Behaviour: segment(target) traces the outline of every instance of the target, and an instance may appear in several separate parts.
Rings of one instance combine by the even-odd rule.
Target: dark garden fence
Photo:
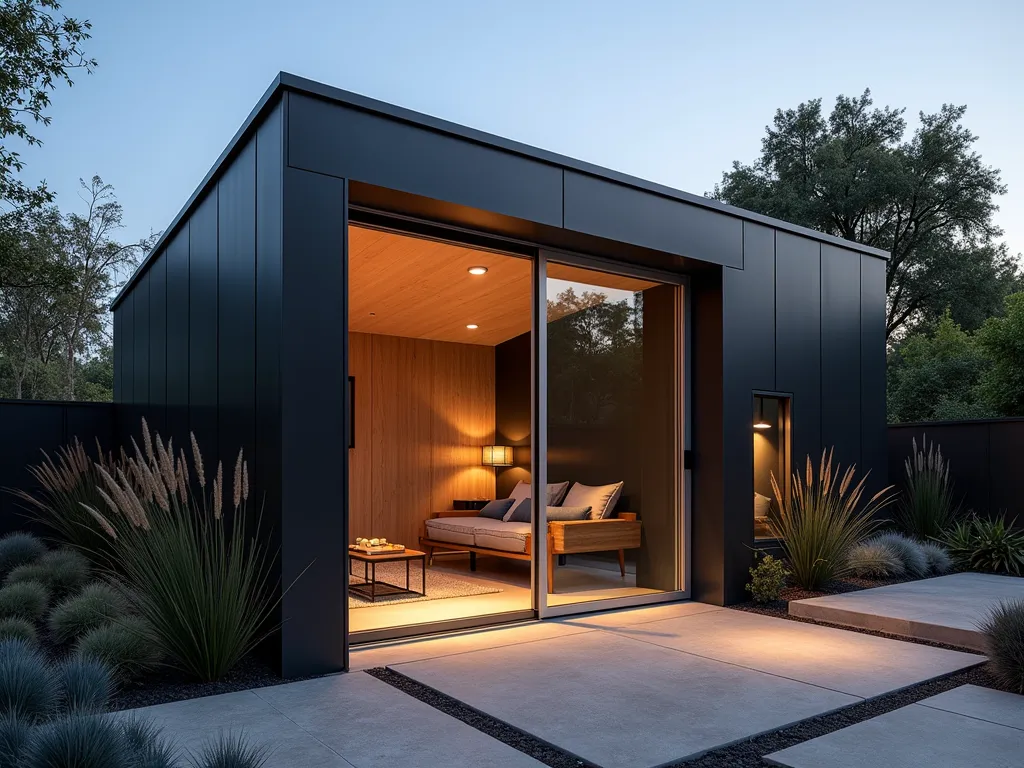
[[[916,437],[920,447],[923,435],[940,445],[944,456],[950,461],[950,472],[957,496],[963,499],[964,508],[989,516],[1005,513],[1009,521],[1017,517],[1017,526],[1024,526],[1024,418],[980,420],[889,425],[888,431],[888,481],[901,488],[905,475],[904,462],[912,451],[912,438]]]
[[[27,527],[22,512],[22,503],[6,489],[13,488],[31,490],[37,486],[27,468],[42,459],[41,450],[52,454],[58,448],[69,443],[77,436],[92,452],[97,438],[107,451],[115,445],[115,407],[112,403],[30,401],[0,399],[0,534]]]

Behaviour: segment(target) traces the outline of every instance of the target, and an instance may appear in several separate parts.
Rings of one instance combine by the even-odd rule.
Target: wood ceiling
[[[526,259],[351,225],[349,229],[349,325],[352,332],[370,333],[492,346],[531,330],[531,261]],[[655,283],[563,265],[549,263],[548,274],[553,278],[581,283],[583,291],[597,286],[633,291],[649,288]],[[489,270],[482,276],[470,275],[468,268],[481,265]],[[475,329],[465,327],[470,324],[479,326]]]

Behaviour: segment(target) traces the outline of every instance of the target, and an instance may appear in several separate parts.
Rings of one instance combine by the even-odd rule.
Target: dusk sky
[[[129,0],[66,1],[62,11],[94,22],[87,51],[100,61],[96,72],[53,94],[52,126],[38,129],[45,146],[24,151],[27,180],[47,179],[63,209],[76,207],[77,178],[98,174],[114,186],[125,209],[125,241],[165,227],[190,195],[278,71],[282,70],[701,195],[710,191],[733,160],[753,161],[774,111],[820,96],[829,110],[837,94],[855,95],[870,87],[877,105],[905,107],[912,126],[919,111],[935,111],[944,103],[967,104],[966,125],[980,137],[976,147],[987,163],[999,167],[1009,190],[996,217],[1014,254],[1024,251],[1024,99],[1024,4],[1017,0],[834,3],[826,2],[570,2],[562,0],[501,2],[302,0],[180,0],[170,3]]]

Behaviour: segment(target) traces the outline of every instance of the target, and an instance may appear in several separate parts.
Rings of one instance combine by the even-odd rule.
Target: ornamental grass
[[[923,436],[920,449],[914,437],[912,441],[913,454],[905,460],[905,489],[896,508],[896,522],[905,533],[924,542],[940,536],[959,514],[959,505],[954,496],[953,485],[949,472],[950,464],[943,456],[941,446]]]
[[[219,463],[210,479],[194,434],[191,439],[191,464],[183,449],[176,455],[171,441],[164,442],[158,433],[152,436],[143,419],[143,449],[132,440],[133,455],[125,457],[115,468],[97,466],[102,485],[97,492],[104,506],[82,505],[114,543],[120,577],[125,581],[135,612],[150,625],[169,664],[201,681],[219,680],[269,633],[268,623],[275,604],[268,576],[272,559],[259,537],[259,522],[247,532],[245,512],[249,496],[248,468],[240,450],[236,460],[230,488],[225,485],[223,467]]]
[[[844,470],[833,458],[833,451],[823,451],[817,473],[808,455],[804,476],[794,472],[790,493],[783,493],[774,474],[771,479],[776,502],[772,507],[767,521],[773,535],[779,539],[786,554],[792,579],[805,590],[820,590],[832,581],[851,573],[850,554],[855,547],[877,528],[876,514],[891,501],[890,487],[883,489],[862,504],[867,474],[855,483],[855,465]]]

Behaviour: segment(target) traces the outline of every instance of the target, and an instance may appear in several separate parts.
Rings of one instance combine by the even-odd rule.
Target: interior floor
[[[497,593],[392,604],[380,604],[349,610],[349,626],[352,633],[532,609],[529,562],[482,556],[478,557],[476,571],[471,571],[467,554],[437,554],[430,569],[447,573],[464,580],[501,590]],[[556,593],[548,595],[548,605],[553,606],[656,593],[660,590],[637,587],[635,576],[627,566],[627,575],[622,578],[617,567],[601,561],[578,558],[556,569]]]

